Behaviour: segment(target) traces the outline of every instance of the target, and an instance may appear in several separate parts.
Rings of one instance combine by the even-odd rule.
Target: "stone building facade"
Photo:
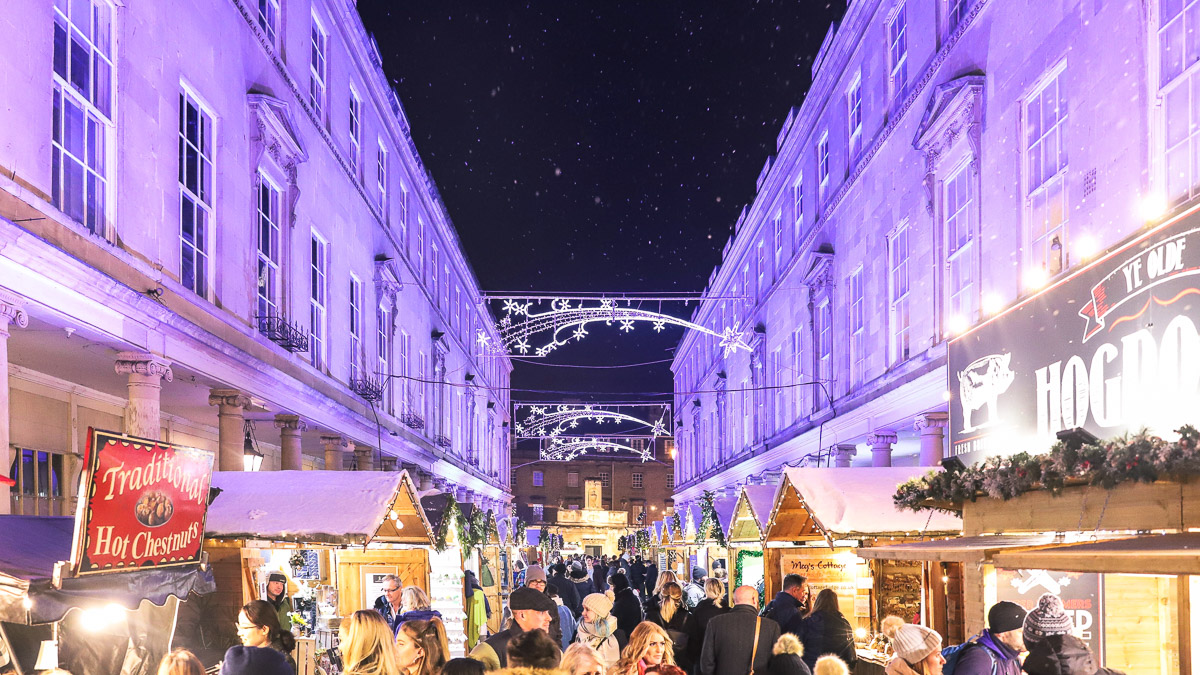
[[[1063,278],[1105,249],[1193,204],[1200,189],[1200,129],[1194,92],[1197,32],[1188,23],[1199,3],[1000,0],[851,0],[842,21],[830,28],[813,68],[813,84],[802,104],[790,111],[758,179],[756,197],[742,212],[692,320],[718,332],[732,325],[752,336],[752,350],[725,355],[715,340],[694,331],[684,335],[673,362],[678,447],[676,502],[692,503],[706,490],[776,480],[783,465],[937,464],[944,456],[947,402],[946,340]]]
[[[582,455],[568,462],[540,461],[536,440],[518,443],[512,455],[513,469],[510,477],[513,493],[514,514],[532,527],[551,526],[562,521],[561,512],[582,510],[587,506],[585,494],[588,480],[598,480],[600,485],[600,511],[626,512],[628,525],[647,524],[660,519],[673,508],[674,473],[673,444],[665,437],[655,444],[654,457],[644,462],[639,457],[624,453]],[[576,522],[568,516],[566,520]]]
[[[496,338],[475,279],[436,189],[414,145],[408,122],[352,0],[236,0],[123,3],[106,0],[14,0],[0,22],[0,80],[8,93],[0,114],[0,472],[18,481],[12,492],[0,486],[0,512],[71,513],[87,427],[119,430],[215,451],[220,470],[242,470],[248,431],[266,469],[408,468],[425,486],[453,489],[459,498],[499,510],[508,503],[509,360],[475,356],[480,332]]]

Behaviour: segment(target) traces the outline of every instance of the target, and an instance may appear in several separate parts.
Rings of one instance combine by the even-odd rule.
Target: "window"
[[[416,233],[415,248],[416,270],[419,275],[423,275],[424,265],[424,224],[423,219],[418,215],[418,220]]]
[[[602,487],[606,488],[610,487],[610,473],[606,471],[600,471],[599,474]]]
[[[575,471],[570,471],[567,475],[567,487],[579,487],[579,473]]]
[[[908,359],[910,350],[909,335],[910,321],[908,295],[910,286],[909,271],[909,232],[906,224],[900,227],[888,242],[890,329],[891,338],[890,345],[892,363]]]
[[[1172,0],[1158,3],[1160,9],[1158,43],[1160,58],[1160,95],[1164,103],[1164,111],[1166,191],[1173,205],[1200,195],[1200,69],[1194,67],[1200,56],[1200,15],[1200,0]]]
[[[639,525],[645,524],[645,506],[644,502],[636,502],[631,505],[633,516],[633,523]]]
[[[643,488],[643,473],[639,472],[632,472],[632,487],[635,489],[639,489]]]
[[[832,336],[832,313],[830,304],[828,300],[824,300],[817,308],[816,324],[819,377],[823,382],[829,382],[831,378]]]
[[[206,295],[208,288],[208,241],[212,212],[212,178],[213,174],[212,151],[212,117],[189,92],[183,90],[180,94],[179,128],[180,238],[180,282],[188,289],[202,296]]]
[[[356,177],[359,177],[361,161],[361,117],[362,101],[352,88],[349,95],[349,155],[350,163]]]
[[[757,246],[757,260],[756,260],[758,276],[758,284],[757,289],[759,297],[762,297],[766,292],[769,286],[769,281],[770,277],[767,273],[767,261],[765,245],[765,240],[759,239]]]
[[[851,375],[853,383],[863,382],[865,361],[864,294],[863,269],[860,265],[850,276],[849,285],[850,300],[849,325],[851,336],[851,350],[852,354]]]
[[[406,393],[406,403],[411,403],[411,380],[406,379],[411,375],[410,368],[411,340],[411,336],[406,332],[402,330],[400,334],[399,359],[400,361],[398,373],[405,377],[403,386]]]
[[[862,118],[861,73],[857,73],[854,78],[846,95],[848,140],[849,156],[852,162],[860,152],[862,140]]]
[[[544,484],[544,475],[543,471],[539,470],[534,470],[533,473],[532,484],[536,487],[542,487]]]
[[[830,170],[829,161],[828,132],[824,132],[818,141],[817,150],[818,173],[821,196],[823,197],[828,186]]]
[[[893,97],[897,99],[903,98],[908,84],[906,7],[903,1],[898,6],[887,25],[887,31],[890,62],[890,77]]]
[[[791,335],[790,356],[791,360],[790,365],[793,385],[803,381],[801,362],[802,356],[802,328],[796,328]],[[792,390],[792,405],[793,414],[791,419],[798,417],[802,409],[806,387],[794,386]]]
[[[350,347],[349,358],[351,379],[362,379],[362,369],[364,357],[362,350],[362,320],[361,316],[362,296],[362,282],[351,274],[349,282],[349,337]]]
[[[54,5],[52,182],[51,195],[53,205],[97,235],[105,236],[107,180],[107,139],[111,132],[113,76],[112,8],[105,0],[58,0]]]
[[[947,33],[951,33],[955,31],[965,17],[972,4],[972,0],[947,0]]]
[[[775,216],[773,221],[774,267],[775,276],[778,278],[782,273],[783,268],[784,238],[782,227],[783,218],[782,211],[778,211]]]
[[[666,477],[666,488],[669,490],[673,490],[675,486],[675,477],[672,473],[668,473]]]
[[[10,502],[12,515],[58,516],[70,515],[70,509],[64,504],[63,481],[69,479],[64,473],[64,455],[56,453],[23,448],[14,448],[14,459],[8,473],[15,483],[10,489]]]
[[[258,231],[257,236],[257,316],[262,318],[283,316],[280,310],[281,294],[280,274],[281,254],[280,192],[261,171],[258,175],[257,194]]]
[[[311,19],[310,66],[310,104],[315,115],[325,124],[325,112],[326,106],[328,65],[327,61],[328,47],[328,34],[323,28],[318,18],[314,12]]]
[[[397,194],[398,210],[399,237],[402,246],[406,245],[407,239],[408,205],[408,192],[406,187],[402,181],[399,186],[399,190]]]
[[[945,218],[947,238],[947,260],[950,278],[948,288],[950,296],[947,311],[952,323],[963,329],[973,318],[974,304],[972,300],[974,279],[972,256],[971,197],[969,187],[970,167],[964,164],[944,185]]]
[[[313,366],[319,369],[325,368],[327,361],[326,357],[328,290],[329,244],[314,231],[311,238],[310,303],[310,355]]]
[[[544,519],[544,504],[532,504],[531,506],[533,517],[532,515],[533,522],[542,522]]]
[[[378,376],[390,383],[391,369],[392,348],[391,312],[381,304],[377,309],[376,316],[376,347]],[[386,404],[389,409],[394,409],[394,400],[392,395],[393,387],[389,384],[384,387],[386,399]]]
[[[798,175],[792,189],[793,214],[794,226],[794,235],[797,249],[803,236],[804,204],[803,175]]]
[[[378,205],[381,211],[384,212],[386,218],[387,200],[388,168],[388,152],[381,138],[378,142],[377,169],[377,173]]]
[[[1065,89],[1061,69],[1042,83],[1042,87],[1027,100],[1025,105],[1026,127],[1026,153],[1028,184],[1027,201],[1030,224],[1032,263],[1043,266],[1051,275],[1059,273],[1067,266],[1064,256],[1066,243],[1065,228],[1067,218],[1066,193],[1067,156],[1064,135],[1067,110]]]
[[[517,483],[517,469],[511,469],[510,476],[510,487],[515,487]]]
[[[430,260],[431,264],[431,283],[430,290],[436,305],[440,306],[440,296],[439,292],[440,284],[440,267],[438,249],[435,244],[431,250]]]
[[[279,17],[280,11],[279,0],[258,0],[258,23],[260,27],[266,34],[272,46],[277,46],[277,39],[279,23]]]
[[[753,424],[754,420],[753,401],[751,389],[751,381],[745,377],[741,382],[739,394],[742,422],[740,433],[741,437],[735,451],[746,449],[755,441]]]

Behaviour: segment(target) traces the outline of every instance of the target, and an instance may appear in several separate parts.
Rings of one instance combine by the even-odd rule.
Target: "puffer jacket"
[[[1118,673],[1118,671],[1098,668],[1096,662],[1085,642],[1071,635],[1056,635],[1028,643],[1029,653],[1021,668],[1030,675],[1106,675]]]

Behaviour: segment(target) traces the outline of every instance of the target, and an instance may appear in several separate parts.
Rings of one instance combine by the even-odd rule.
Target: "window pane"
[[[63,202],[61,209],[72,219],[83,222],[84,218],[84,170],[81,164],[71,158],[64,158],[63,185]]]
[[[71,38],[70,61],[70,83],[86,98],[91,98],[90,84],[90,50],[77,33],[72,32]]]
[[[63,141],[64,148],[71,154],[80,159],[84,157],[85,145],[85,136],[84,132],[85,120],[85,114],[82,109],[75,104],[69,96],[64,96],[63,101],[65,108],[64,128],[65,134]]]
[[[67,55],[68,49],[67,42],[67,33],[65,28],[56,17],[54,28],[54,39],[53,58],[54,72],[61,78],[66,79],[68,75],[67,68]]]

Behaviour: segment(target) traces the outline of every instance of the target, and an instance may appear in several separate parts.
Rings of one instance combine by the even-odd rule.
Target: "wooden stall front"
[[[747,485],[740,489],[726,533],[727,545],[728,592],[731,603],[733,589],[741,585],[759,586],[760,582],[765,583],[764,552],[764,533],[774,502],[777,486],[761,485]]]
[[[921,573],[870,567],[857,553],[863,547],[961,534],[962,524],[958,517],[941,512],[919,513],[898,510],[891,499],[897,485],[929,471],[928,467],[867,467],[861,468],[786,468],[765,531],[765,563],[768,599],[780,591],[785,574],[796,573],[807,577],[812,594],[831,587],[838,594],[840,609],[852,625],[869,633],[881,617],[873,599],[886,593],[895,609],[911,621],[921,616],[921,622],[944,634],[948,625],[961,622],[961,601],[942,603],[951,609],[941,614],[929,610],[936,605],[934,594],[942,590],[948,598],[961,597],[961,571],[931,580]]]
[[[717,568],[725,568],[725,579],[728,580],[728,547],[717,540],[713,528],[719,530],[723,538],[728,530],[737,501],[737,497],[718,497],[713,499],[713,511],[712,518],[715,522],[707,530],[697,532],[696,546],[697,556],[696,565],[704,569],[708,576],[717,576]],[[704,514],[700,513],[698,517],[701,523],[704,519]]]

